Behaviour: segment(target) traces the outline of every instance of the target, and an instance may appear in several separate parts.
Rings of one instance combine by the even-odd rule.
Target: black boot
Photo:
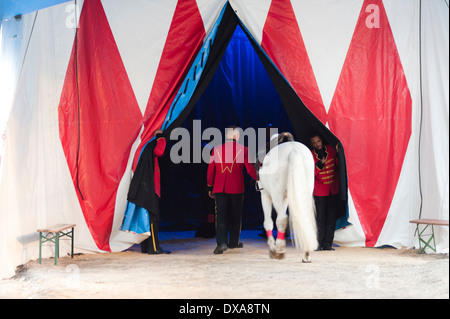
[[[224,254],[222,253],[228,249],[228,246],[225,244],[220,244],[222,245],[218,245],[214,251],[214,254]]]
[[[168,251],[161,249],[160,244],[158,237],[159,227],[159,221],[155,221],[151,223],[151,237],[148,238],[148,246],[147,250],[148,254],[170,254],[170,251]]]

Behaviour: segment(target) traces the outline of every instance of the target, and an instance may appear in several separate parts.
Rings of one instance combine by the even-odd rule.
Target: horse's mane
[[[290,141],[294,141],[293,135],[291,133],[287,132],[283,132],[278,135],[278,145],[283,143],[286,142]]]

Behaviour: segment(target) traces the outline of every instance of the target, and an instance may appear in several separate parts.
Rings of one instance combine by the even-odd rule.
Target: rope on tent
[[[420,118],[419,132],[418,151],[418,168],[419,188],[420,202],[419,215],[419,219],[421,218],[423,203],[422,187],[421,168],[421,144],[423,116],[423,90],[422,85],[423,87],[422,80],[422,53],[421,55],[422,47],[422,41],[421,37],[422,29],[422,1],[420,0],[419,5],[419,69],[420,77],[419,75],[420,89],[420,111],[421,109]]]
[[[80,116],[80,95],[79,91],[78,70],[78,29],[77,12],[75,15],[75,40],[74,49],[75,71],[76,82],[77,94],[77,112],[78,116],[77,120],[78,138],[77,146],[76,161],[76,183],[77,189],[80,195],[82,200],[84,200],[84,197],[79,185],[79,164],[80,142],[81,137]],[[75,8],[77,8],[77,0],[75,0]]]
[[[36,11],[36,13],[33,22],[32,27],[30,33],[30,35],[28,39],[27,44],[22,62],[18,78],[19,80],[21,77],[21,76],[25,62],[27,56],[30,43],[34,31],[36,20],[37,20],[38,12],[40,11]]]

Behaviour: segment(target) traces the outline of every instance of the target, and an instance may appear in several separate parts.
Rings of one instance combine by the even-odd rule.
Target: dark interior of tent
[[[250,128],[265,128],[269,125],[281,132],[291,132],[296,140],[308,146],[310,136],[314,133],[319,133],[327,143],[334,145],[340,144],[339,140],[311,113],[245,29],[229,5],[219,26],[205,69],[191,100],[180,115],[166,131],[167,137],[175,127],[184,127],[190,132],[192,137],[194,120],[201,120],[201,130],[211,127],[218,128],[222,133],[229,125],[235,125],[243,129]],[[166,151],[159,161],[161,172],[160,231],[191,231],[198,230],[201,224],[205,222],[209,210],[214,210],[214,201],[207,196],[206,177],[208,163],[173,163],[170,158],[170,148],[179,141],[168,139]],[[242,218],[242,229],[254,229],[262,227],[263,215],[259,192],[255,189],[255,182],[245,173],[245,191]],[[340,165],[339,174],[343,187],[347,188],[347,179],[343,148],[339,155]],[[341,197],[346,208],[346,190]],[[210,141],[202,140],[202,148]]]
[[[223,132],[225,128],[231,125],[236,125],[245,130],[247,127],[264,128],[270,123],[280,131],[293,131],[279,96],[260,60],[242,29],[237,26],[223,57],[210,83],[198,101],[181,126],[190,131],[192,137],[194,120],[200,119],[202,130],[212,126]],[[162,179],[162,196],[160,206],[162,222],[160,226],[162,230],[167,228],[192,230],[198,227],[203,220],[205,207],[204,201],[209,201],[208,197],[201,194],[207,192],[206,185],[206,163],[185,163],[173,164],[169,157],[170,147],[179,140],[170,140],[167,147],[164,158],[160,160]],[[262,226],[262,211],[259,194],[255,189],[254,182],[246,174],[246,193],[244,197],[243,222],[243,227],[250,228]]]

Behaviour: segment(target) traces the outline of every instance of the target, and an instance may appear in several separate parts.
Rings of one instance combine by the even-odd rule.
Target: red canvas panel
[[[142,123],[142,116],[101,3],[99,0],[85,1],[80,19],[77,40],[77,56],[75,60],[75,44],[72,52],[59,105],[59,122],[60,138],[77,194],[87,225],[98,248],[109,252],[109,240],[113,220],[117,189],[126,167],[132,144],[137,137]],[[78,72],[74,72],[77,66]]]

